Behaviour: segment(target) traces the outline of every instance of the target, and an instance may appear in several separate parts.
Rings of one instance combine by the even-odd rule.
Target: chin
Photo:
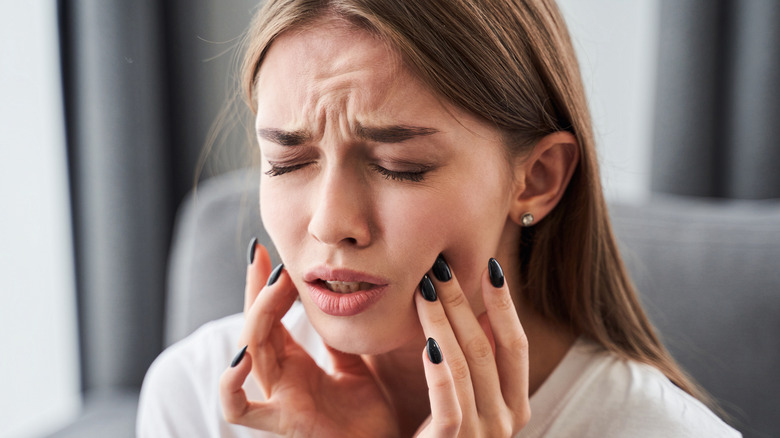
[[[336,317],[324,314],[317,309],[310,309],[305,306],[307,312],[307,316],[315,329],[327,345],[339,351],[351,354],[366,355],[375,355],[384,354],[408,345],[418,339],[421,351],[425,345],[425,338],[414,307],[410,312],[400,312],[384,311],[372,312],[350,317]]]

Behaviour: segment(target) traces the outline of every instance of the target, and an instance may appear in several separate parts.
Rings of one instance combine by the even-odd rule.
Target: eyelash
[[[423,170],[411,172],[409,171],[400,172],[396,171],[392,171],[382,167],[374,164],[372,166],[376,172],[385,177],[385,179],[399,181],[419,182],[423,181],[425,173],[430,169],[424,168]]]
[[[272,168],[265,172],[265,174],[271,177],[282,175],[302,168],[306,166],[311,163],[304,163],[287,166],[280,166],[269,162]]]
[[[397,171],[392,171],[375,164],[371,164],[374,170],[385,178],[385,179],[397,181],[420,182],[424,180],[424,176],[430,170],[427,166],[418,171],[405,171],[401,172]],[[270,177],[278,176],[298,170],[312,163],[304,163],[287,166],[281,166],[269,162],[272,168],[264,173]]]

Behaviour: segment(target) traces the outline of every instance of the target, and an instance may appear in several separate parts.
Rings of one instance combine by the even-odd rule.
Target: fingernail
[[[436,301],[437,297],[435,289],[433,283],[426,273],[420,283],[420,290],[422,295],[426,300],[431,302]]]
[[[448,265],[441,254],[439,254],[433,266],[432,270],[434,275],[439,281],[444,282],[449,281],[452,277],[451,271]]]
[[[441,351],[436,341],[432,338],[428,338],[426,346],[427,355],[430,361],[434,364],[440,364],[443,360],[443,356]]]
[[[258,241],[257,237],[253,237],[250,242],[249,245],[247,255],[248,266],[252,264],[254,259],[256,247]]]
[[[270,286],[274,284],[279,278],[284,267],[283,263],[278,264],[271,273],[269,277],[267,282],[267,286]]]
[[[230,367],[233,368],[237,366],[240,363],[244,356],[248,346],[244,346],[238,354],[236,355],[231,363]]]
[[[502,269],[500,265],[495,258],[490,258],[488,268],[489,272],[489,276],[491,284],[496,288],[501,288],[504,284],[504,275]]]

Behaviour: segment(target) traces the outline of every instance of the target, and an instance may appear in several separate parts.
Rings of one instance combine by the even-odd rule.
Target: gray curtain
[[[196,166],[211,126],[232,91],[235,47],[259,1],[251,0],[133,0],[59,0],[60,28],[75,242],[82,377],[82,387],[88,399],[105,400],[105,393],[124,388],[136,392],[150,363],[162,349],[167,256],[176,209],[187,192],[193,188]],[[222,150],[205,170],[207,176],[245,166],[246,138],[242,132],[222,131],[224,135],[215,144]]]
[[[652,170],[652,189],[657,192],[699,196],[750,199],[778,198],[780,194],[780,45],[780,2],[772,0],[661,0],[658,89]]]
[[[82,386],[85,392],[138,385],[143,376],[143,364],[149,364],[161,346],[160,334],[167,245],[172,224],[172,192],[170,188],[170,137],[165,69],[165,46],[160,44],[162,25],[157,1],[72,1],[63,4],[63,51],[71,185],[73,199],[81,350]]]

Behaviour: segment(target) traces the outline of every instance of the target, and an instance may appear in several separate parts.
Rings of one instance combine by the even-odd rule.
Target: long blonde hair
[[[709,397],[681,370],[658,338],[640,304],[618,250],[602,192],[588,107],[574,50],[562,16],[553,0],[391,0],[271,0],[256,14],[247,37],[242,80],[249,106],[257,111],[254,89],[259,70],[269,46],[282,32],[310,25],[323,16],[338,17],[375,35],[393,47],[430,88],[454,104],[489,121],[503,131],[507,147],[514,154],[524,153],[544,136],[557,131],[569,131],[576,136],[580,150],[580,162],[559,205],[540,224],[524,230],[519,247],[522,257],[523,299],[541,315],[595,341],[618,355],[655,366],[684,391],[712,406]]]

